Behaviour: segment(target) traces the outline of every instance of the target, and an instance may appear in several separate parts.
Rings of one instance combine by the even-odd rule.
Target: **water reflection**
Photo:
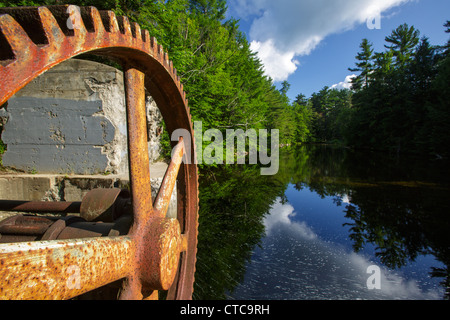
[[[367,286],[367,280],[370,276],[367,272],[368,267],[375,263],[363,255],[357,254],[336,242],[324,240],[317,234],[304,221],[296,221],[294,207],[289,204],[282,204],[278,201],[273,207],[265,221],[268,232],[260,247],[255,250],[252,261],[248,266],[244,280],[236,288],[232,296],[236,299],[436,299],[440,298],[440,292],[434,289],[422,290],[415,279],[407,280],[400,275],[386,268],[381,268],[380,290],[369,290]]]
[[[200,217],[198,259],[194,298],[199,299],[442,299],[449,284],[448,272],[450,243],[446,234],[449,230],[448,165],[436,162],[432,164],[416,159],[400,159],[381,154],[358,153],[336,148],[306,146],[295,152],[285,152],[281,155],[280,172],[275,176],[260,176],[257,168],[232,166],[203,170],[200,193]],[[381,290],[367,289],[367,267],[374,264],[381,268]]]

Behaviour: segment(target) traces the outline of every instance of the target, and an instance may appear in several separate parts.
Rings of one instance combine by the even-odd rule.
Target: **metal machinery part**
[[[10,97],[36,77],[58,64],[77,55],[86,53],[104,56],[120,63],[124,71],[127,115],[128,146],[131,192],[109,189],[92,190],[80,203],[2,201],[0,210],[28,212],[63,212],[67,216],[59,219],[49,217],[22,215],[5,220],[0,227],[3,240],[10,242],[0,244],[0,299],[69,299],[120,280],[122,284],[119,299],[158,299],[158,291],[164,290],[168,299],[188,299],[192,298],[197,246],[198,218],[198,170],[193,161],[181,161],[184,154],[195,155],[194,143],[172,142],[173,155],[156,199],[152,201],[147,141],[145,106],[145,89],[151,94],[162,114],[170,136],[175,129],[186,129],[194,137],[187,101],[182,85],[168,56],[147,31],[141,30],[138,24],[132,23],[125,17],[117,17],[112,11],[99,11],[94,7],[63,6],[0,8],[0,105],[4,104]],[[166,218],[166,212],[175,183],[177,188],[177,219]],[[66,214],[79,211],[79,217],[75,218]]]

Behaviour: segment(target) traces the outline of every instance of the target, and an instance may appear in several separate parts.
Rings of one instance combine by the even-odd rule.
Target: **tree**
[[[296,98],[294,102],[299,105],[306,105],[308,104],[308,100],[304,94],[298,94],[296,97]]]
[[[296,127],[295,134],[295,142],[299,144],[310,141],[313,137],[312,132],[312,126],[315,118],[315,114],[312,109],[308,99],[306,99],[306,96],[302,94],[298,94],[293,104],[293,111],[294,109]]]
[[[287,92],[289,91],[290,87],[291,86],[289,82],[285,80],[285,81],[282,82],[280,92],[283,96],[287,98]]]
[[[338,140],[342,141],[344,138],[343,134],[346,129],[346,125],[343,120],[348,118],[348,112],[351,106],[351,100],[352,94],[350,90],[346,89],[339,90],[335,89],[330,89],[329,87],[325,87],[317,93],[313,93],[310,100],[311,100],[312,110],[316,113],[313,122],[314,133],[316,140],[323,142],[338,141]],[[344,112],[347,116],[343,116]]]
[[[384,40],[390,44],[384,47],[392,51],[394,56],[396,59],[396,65],[402,68],[406,65],[407,62],[411,59],[414,49],[419,42],[419,38],[420,32],[412,26],[410,27],[406,23],[401,25],[396,29],[392,31],[391,35],[387,36]]]
[[[444,27],[446,27],[445,33],[446,31],[446,33],[450,33],[450,20],[447,20],[445,24],[444,23]],[[444,48],[446,52],[446,54],[448,54],[450,50],[450,38],[447,42],[447,43],[444,47]]]
[[[447,45],[447,49],[438,61],[437,66],[436,75],[432,81],[430,88],[429,101],[428,99],[427,106],[428,114],[429,118],[426,124],[426,129],[430,137],[430,151],[434,156],[441,157],[450,157],[449,144],[450,146],[450,60],[450,51],[448,48],[449,40]],[[448,20],[445,25],[447,34],[450,33],[450,23]]]
[[[374,51],[370,42],[365,37],[360,45],[361,51],[357,54],[356,58],[358,62],[356,62],[356,68],[349,68],[348,70],[352,72],[361,72],[357,77],[352,78],[352,90],[358,90],[364,87],[369,87],[369,79],[371,74],[373,70],[373,65],[372,61],[374,57],[373,56]]]
[[[227,10],[226,0],[189,0],[190,4],[190,10],[207,16],[215,20],[222,20],[225,18],[225,14]]]

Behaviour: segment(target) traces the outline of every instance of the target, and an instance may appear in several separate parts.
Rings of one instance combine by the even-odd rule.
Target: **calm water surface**
[[[234,166],[203,169],[201,178],[199,243],[194,299],[444,299],[448,293],[450,253],[450,196],[449,164],[442,161],[425,161],[420,159],[391,156],[381,153],[360,152],[325,146],[304,146],[295,150],[282,150],[279,173],[275,176],[260,176],[258,168],[247,166]],[[379,288],[369,289],[370,284],[379,284]],[[380,273],[373,273],[373,266]]]

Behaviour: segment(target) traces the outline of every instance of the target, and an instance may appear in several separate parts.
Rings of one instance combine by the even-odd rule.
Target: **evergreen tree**
[[[384,40],[390,44],[385,46],[386,48],[392,51],[394,56],[396,60],[396,65],[403,68],[412,57],[414,49],[419,42],[420,32],[412,26],[410,28],[406,23],[401,25],[396,29],[392,31],[391,35],[387,36]]]
[[[361,72],[357,77],[352,78],[352,90],[358,90],[364,87],[369,86],[369,82],[370,76],[373,70],[373,65],[372,61],[374,57],[373,56],[374,51],[370,42],[365,38],[360,45],[361,50],[355,58],[359,61],[356,64],[356,68],[349,68],[348,70],[352,72]]]

